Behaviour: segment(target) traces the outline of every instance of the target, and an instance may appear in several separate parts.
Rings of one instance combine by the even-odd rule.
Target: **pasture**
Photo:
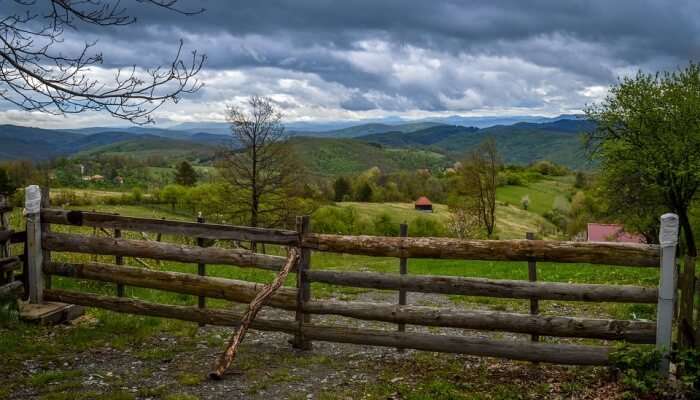
[[[412,351],[398,353],[394,350],[316,342],[312,351],[299,353],[291,348],[281,334],[253,332],[245,342],[235,368],[239,373],[216,385],[203,379],[209,365],[222,349],[231,329],[198,326],[194,323],[119,314],[97,309],[88,309],[86,315],[70,326],[47,328],[32,326],[9,319],[0,331],[0,356],[6,361],[1,365],[0,397],[51,399],[152,399],[187,400],[212,398],[223,391],[247,398],[277,398],[462,399],[504,399],[541,398],[547,394],[566,398],[580,394],[609,390],[604,370],[596,368],[548,366]],[[657,269],[566,264],[538,263],[540,279],[553,282],[635,284],[654,287],[658,282]],[[527,263],[412,259],[408,263],[408,273],[527,280]],[[654,319],[655,306],[604,303],[575,303],[555,301],[540,301],[542,314],[639,319]],[[408,293],[408,304],[446,306],[459,309],[491,309],[527,313],[529,301]],[[315,253],[311,262],[312,268],[347,271],[398,272],[398,259]],[[331,286],[313,283],[312,297],[396,302],[396,292]],[[126,286],[126,296],[165,304],[194,305],[197,297]],[[207,265],[207,275],[269,283],[273,276],[271,272],[220,265]],[[187,220],[192,219],[160,208],[98,205],[95,210],[133,216]],[[114,295],[115,285],[53,277],[53,287]],[[406,204],[367,205],[340,203],[339,207],[362,206],[362,214],[391,212],[410,224],[414,211]],[[150,269],[194,273],[197,265],[143,260]],[[54,261],[86,262],[91,261],[113,262],[114,257],[53,253]],[[106,232],[80,227],[55,226],[55,230],[105,236]],[[209,299],[207,307],[241,310],[243,305]],[[396,325],[372,322],[372,327],[393,330]],[[444,205],[439,207],[429,218],[444,218]],[[281,249],[268,245],[267,253],[281,254]],[[182,238],[163,236],[162,241],[182,242]],[[124,264],[139,267],[140,263],[127,257]],[[587,343],[584,339],[556,339],[565,342]],[[16,224],[22,220],[17,210],[10,220]],[[295,279],[291,275],[285,285],[293,287]],[[132,238],[143,239],[141,235],[130,233]],[[337,316],[333,321],[350,322]],[[277,311],[264,309],[263,314]],[[433,331],[440,328],[419,328]],[[155,241],[155,235],[145,235]]]

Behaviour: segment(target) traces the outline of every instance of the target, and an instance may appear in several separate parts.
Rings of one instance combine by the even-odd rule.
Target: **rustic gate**
[[[129,217],[102,213],[41,208],[37,189],[27,189],[27,262],[28,290],[31,302],[51,301],[106,309],[111,311],[178,319],[212,325],[238,326],[241,315],[232,311],[206,307],[205,298],[215,298],[238,302],[250,302],[263,285],[244,281],[206,276],[206,264],[218,264],[278,271],[286,258],[237,248],[202,247],[204,240],[255,242],[300,248],[301,255],[296,272],[297,288],[280,288],[269,300],[267,306],[294,312],[294,319],[255,319],[252,329],[284,332],[294,336],[294,347],[309,349],[313,340],[371,345],[565,364],[608,365],[611,346],[604,344],[543,343],[538,341],[539,336],[578,338],[654,344],[667,355],[671,345],[676,269],[677,217],[671,213],[662,216],[661,245],[571,242],[530,240],[470,240],[405,237],[388,237],[316,234],[311,232],[308,217],[298,217],[297,230],[265,229],[215,224]],[[599,284],[574,284],[535,281],[536,262],[584,263],[644,268],[661,268],[660,287]],[[406,260],[411,258],[522,261],[529,264],[531,281],[501,280],[463,277],[406,274]],[[638,303],[657,304],[657,322],[538,315],[537,300]],[[446,309],[404,304],[406,291],[530,300],[532,314]],[[311,268],[311,251],[396,258],[400,259],[400,274],[322,270]],[[403,293],[398,304],[313,299],[311,295],[311,282],[365,288],[395,290]],[[478,338],[465,336],[406,332],[405,324],[531,334],[531,341],[522,341]],[[195,307],[160,304],[124,297],[124,285],[199,296],[199,304]],[[44,287],[45,277],[58,276],[115,283],[115,295],[109,296]],[[312,314],[325,314],[398,324],[397,331],[313,324]],[[124,266],[124,257],[174,261],[198,264],[198,275]],[[51,251],[114,256],[114,263],[70,263],[51,261]],[[122,232],[140,232],[196,238],[196,244],[178,244],[122,237]],[[109,238],[51,231],[50,224],[89,227],[110,233]],[[667,356],[660,367],[668,372]]]

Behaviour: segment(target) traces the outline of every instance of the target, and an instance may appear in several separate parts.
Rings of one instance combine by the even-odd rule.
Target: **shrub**
[[[348,234],[369,233],[363,228],[365,226],[360,222],[357,210],[353,207],[335,207],[329,206],[319,208],[312,216],[312,227],[315,232],[337,234]]]
[[[446,230],[444,226],[437,221],[429,218],[423,217],[418,217],[412,221],[409,227],[409,236],[430,237],[432,236],[436,237],[441,236],[446,236]]]
[[[393,221],[391,217],[388,213],[383,213],[373,218],[374,234],[382,236],[399,236],[399,224]]]

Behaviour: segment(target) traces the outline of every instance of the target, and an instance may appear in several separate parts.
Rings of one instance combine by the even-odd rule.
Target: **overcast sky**
[[[176,51],[179,38],[184,40],[186,50],[205,52],[209,59],[200,77],[206,87],[175,105],[170,104],[155,113],[160,125],[189,121],[222,121],[226,104],[234,104],[253,94],[268,96],[279,104],[288,120],[341,120],[393,116],[416,117],[454,115],[553,115],[580,111],[586,104],[600,100],[618,77],[636,72],[674,69],[700,57],[700,1],[589,0],[585,1],[507,1],[367,0],[209,1],[181,0],[180,8],[206,8],[204,13],[188,17],[129,0],[122,4],[139,19],[137,24],[119,28],[79,27],[78,31],[67,32],[65,49],[78,48],[84,41],[99,40],[97,48],[105,54],[104,73],[121,66],[139,65],[145,67],[167,62]],[[55,118],[13,110],[8,104],[0,104],[0,122],[59,127],[64,126],[122,124],[101,113]]]

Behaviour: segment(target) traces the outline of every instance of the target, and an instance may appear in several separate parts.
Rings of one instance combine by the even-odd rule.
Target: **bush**
[[[368,228],[360,222],[358,213],[356,209],[352,207],[335,207],[329,206],[319,208],[312,216],[312,227],[315,232],[335,234],[351,234],[368,233],[363,227]]]
[[[409,236],[428,237],[433,237],[446,236],[446,231],[445,227],[435,220],[424,217],[417,217],[409,226]]]
[[[625,398],[631,399],[646,398],[686,398],[695,399],[700,398],[700,350],[694,349],[688,349],[672,353],[672,360],[677,366],[681,374],[680,378],[676,383],[662,378],[658,370],[659,365],[662,355],[658,350],[649,346],[631,346],[626,344],[618,347],[610,356],[613,367],[617,369],[622,384],[625,391],[623,394]]]
[[[382,236],[399,236],[399,224],[393,221],[391,217],[388,213],[382,213],[374,218],[373,222],[374,230],[374,234]]]

